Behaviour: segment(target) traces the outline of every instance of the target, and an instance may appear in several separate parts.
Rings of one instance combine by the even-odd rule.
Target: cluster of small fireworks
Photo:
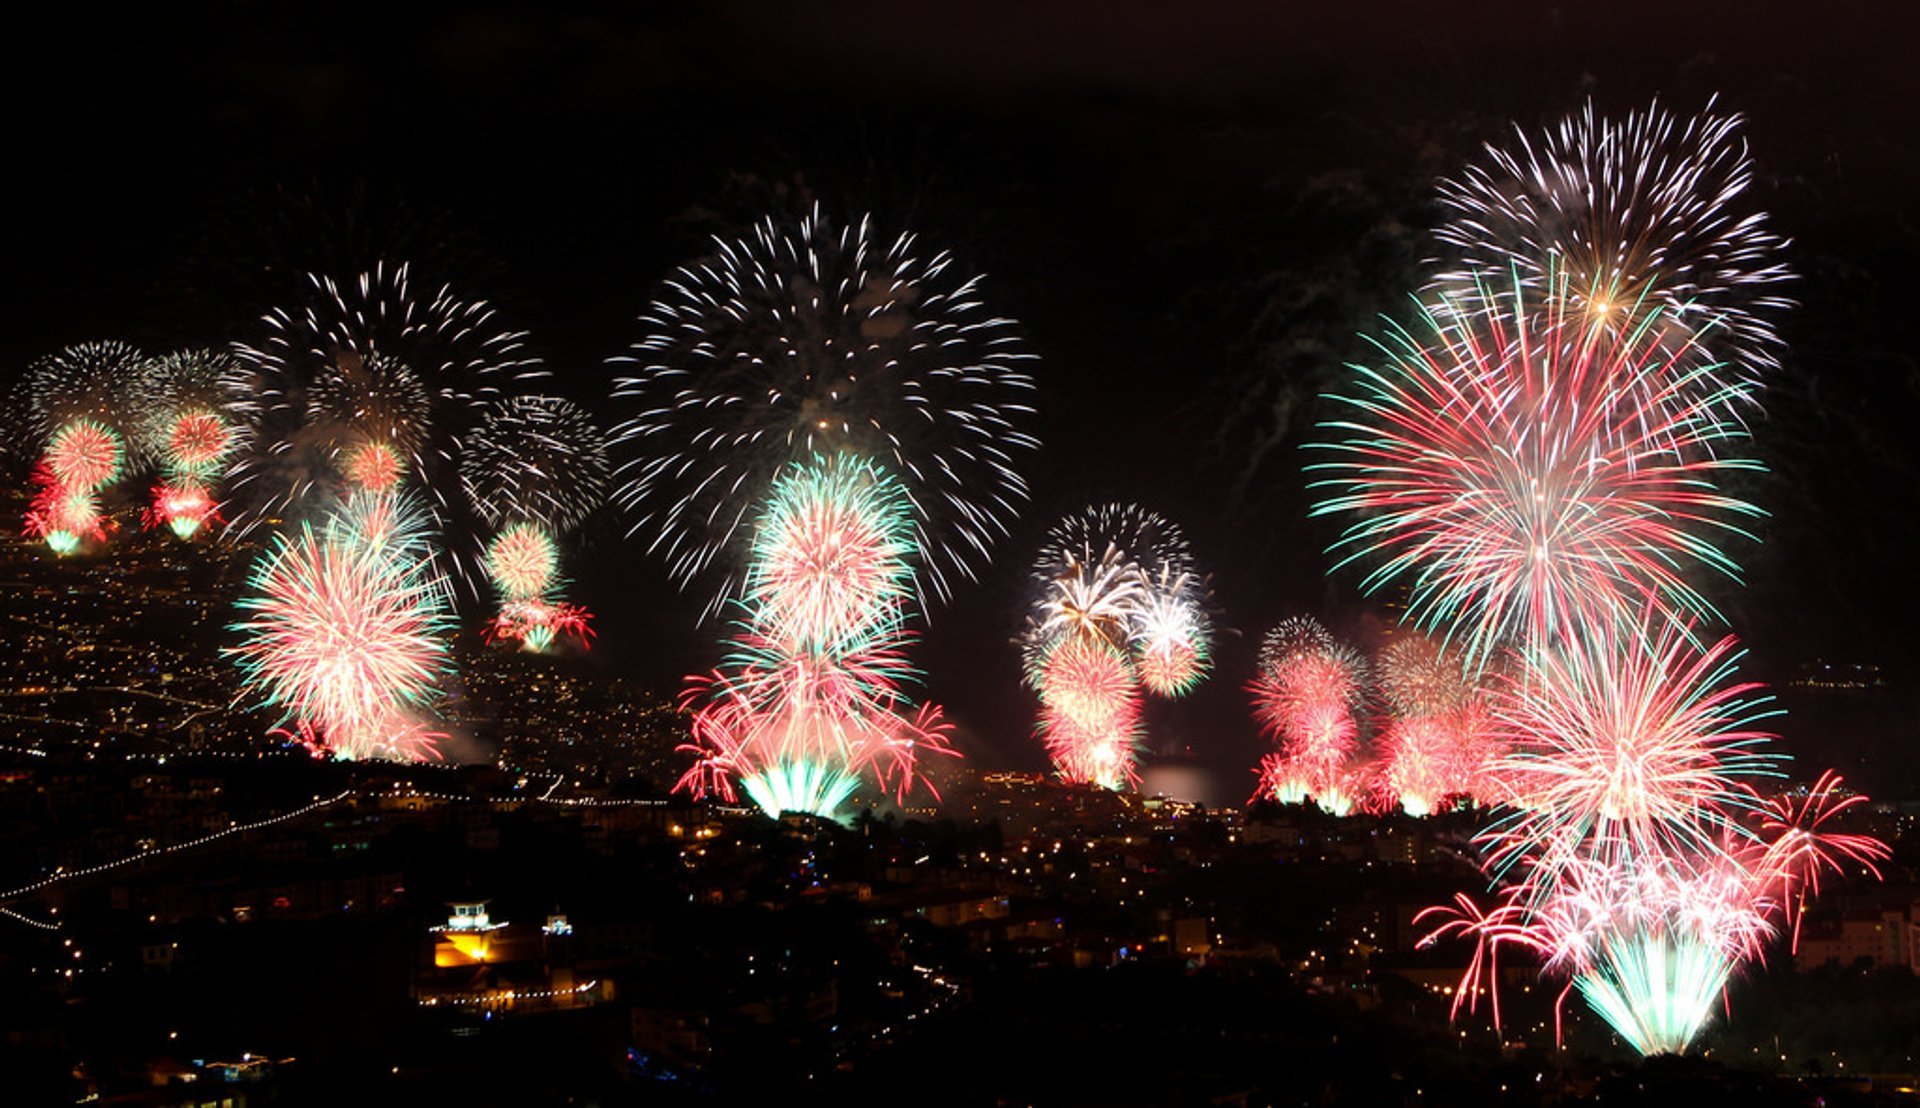
[[[152,360],[145,368],[144,392],[148,400],[141,430],[148,454],[159,460],[160,479],[152,488],[152,503],[147,515],[150,525],[165,525],[179,538],[191,538],[207,523],[220,521],[212,485],[241,440],[241,426],[233,417],[233,395],[239,364],[228,354],[211,351],[184,351]]]
[[[407,265],[382,264],[346,282],[311,274],[303,303],[269,312],[263,339],[237,345],[239,409],[253,433],[232,461],[232,488],[237,504],[236,522],[246,529],[267,518],[293,518],[321,514],[356,490],[389,491],[410,487],[422,493],[447,577],[464,583],[482,555],[463,545],[472,535],[459,473],[463,436],[475,430],[489,401],[510,383],[542,375],[522,346],[524,334],[503,328],[487,303],[462,299],[446,286],[416,300]]]
[[[1280,747],[1262,760],[1257,795],[1285,803],[1309,800],[1331,814],[1346,815],[1364,795],[1363,775],[1356,770],[1359,732],[1356,714],[1362,703],[1367,680],[1365,660],[1351,648],[1337,642],[1321,624],[1306,617],[1292,617],[1273,628],[1262,643],[1258,673],[1249,687],[1262,728]]]
[[[613,399],[633,412],[615,429],[616,443],[627,453],[617,497],[683,585],[708,589],[710,614],[738,592],[737,565],[728,557],[740,532],[758,518],[755,494],[779,468],[794,460],[843,452],[870,458],[907,484],[921,600],[945,598],[957,580],[972,578],[1027,496],[1018,466],[1033,449],[1030,360],[1013,320],[993,315],[980,298],[980,278],[965,275],[946,253],[925,254],[910,232],[882,242],[867,221],[837,229],[818,210],[790,225],[768,218],[743,238],[715,239],[713,256],[681,268],[640,320],[647,334],[622,360],[634,374],[617,382]]]
[[[1038,691],[1042,707],[1039,730],[1059,777],[1068,782],[1122,790],[1135,784],[1141,688],[1163,697],[1177,697],[1193,689],[1208,672],[1211,635],[1205,582],[1196,575],[1185,539],[1172,523],[1132,505],[1111,504],[1090,508],[1064,520],[1050,532],[1034,572],[1040,595],[1023,642],[1028,682]]]
[[[1378,686],[1389,716],[1375,742],[1380,765],[1373,789],[1379,806],[1396,803],[1409,815],[1425,815],[1438,810],[1450,798],[1467,797],[1486,805],[1501,797],[1493,767],[1501,748],[1489,725],[1488,708],[1482,690],[1469,681],[1455,652],[1418,634],[1405,633],[1386,646],[1377,656]]]
[[[146,363],[142,353],[119,342],[96,342],[69,347],[34,364],[27,380],[31,422],[44,451],[33,477],[37,487],[26,518],[26,532],[42,539],[56,553],[64,556],[80,549],[84,541],[103,542],[111,525],[101,509],[99,492],[120,478],[129,460],[134,387]]]
[[[276,537],[251,576],[249,594],[239,602],[245,618],[233,627],[245,640],[228,652],[239,662],[247,687],[281,710],[290,732],[315,751],[350,759],[417,760],[437,756],[433,716],[438,678],[448,663],[452,610],[447,584],[435,569],[428,516],[412,495],[363,492],[351,497],[319,526],[308,524]]]
[[[1455,998],[1465,1004],[1495,984],[1498,951],[1521,948],[1570,979],[1589,1005],[1641,1052],[1682,1051],[1709,1016],[1733,969],[1754,957],[1824,872],[1885,856],[1882,843],[1820,829],[1854,803],[1826,776],[1802,802],[1774,808],[1753,783],[1776,765],[1732,676],[1731,641],[1704,647],[1704,622],[1718,618],[1688,575],[1703,569],[1738,576],[1724,545],[1757,510],[1722,487],[1728,472],[1748,468],[1742,410],[1775,360],[1774,290],[1790,276],[1772,255],[1783,242],[1734,206],[1752,174],[1733,117],[1705,116],[1682,124],[1656,106],[1616,124],[1586,112],[1443,185],[1441,238],[1458,256],[1430,285],[1415,329],[1392,328],[1342,407],[1315,473],[1326,495],[1315,511],[1353,516],[1336,549],[1371,566],[1366,586],[1405,585],[1411,622],[1459,646],[1469,684],[1486,690],[1459,703],[1426,657],[1395,657],[1382,690],[1397,716],[1384,733],[1386,787],[1421,806],[1455,774],[1433,751],[1464,746],[1481,765],[1463,784],[1500,809],[1481,846],[1498,890],[1491,911],[1463,897],[1437,934],[1473,938],[1480,950]]]
[[[977,571],[1027,495],[1017,465],[1034,447],[1026,353],[1014,322],[984,308],[978,278],[964,275],[947,254],[923,254],[911,233],[879,241],[867,221],[837,228],[817,209],[792,224],[768,218],[742,238],[715,238],[712,256],[679,269],[640,320],[647,333],[620,362],[631,368],[612,395],[629,413],[613,432],[622,460],[615,497],[683,586],[708,590],[708,616],[731,607],[740,614],[731,656],[716,674],[690,681],[685,704],[694,715],[694,766],[680,783],[690,793],[732,795],[737,780],[764,809],[831,813],[864,775],[905,794],[924,752],[947,752],[947,726],[933,708],[914,709],[902,690],[910,613]]]
[[[693,741],[684,748],[697,759],[679,784],[697,797],[713,792],[732,800],[735,780],[770,816],[793,810],[831,817],[865,775],[901,796],[915,783],[922,755],[950,753],[947,724],[936,707],[914,707],[901,686],[917,677],[904,659],[915,638],[908,628],[913,525],[904,488],[874,463],[845,454],[793,463],[778,475],[756,524],[743,598],[734,605],[743,614],[728,659],[714,674],[690,679],[683,702],[693,717]]]
[[[466,438],[459,473],[468,498],[483,522],[496,529],[485,553],[484,565],[500,607],[489,629],[494,638],[519,643],[522,649],[542,653],[564,638],[584,646],[591,636],[589,612],[557,599],[565,584],[559,574],[559,540],[601,505],[606,493],[608,467],[602,434],[576,405],[555,397],[517,396],[489,405],[476,430]]]

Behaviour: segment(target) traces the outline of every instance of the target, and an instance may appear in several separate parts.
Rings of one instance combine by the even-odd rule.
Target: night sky
[[[768,211],[871,212],[884,230],[910,228],[988,277],[984,292],[1039,352],[1042,453],[1030,469],[1036,503],[983,582],[936,612],[919,661],[982,764],[1040,768],[1013,645],[1026,596],[1022,572],[1049,521],[1089,500],[1134,499],[1185,526],[1231,628],[1212,684],[1190,702],[1149,709],[1158,753],[1189,747],[1241,798],[1258,746],[1240,694],[1260,631],[1282,615],[1312,610],[1364,645],[1382,619],[1350,573],[1326,577],[1330,524],[1308,520],[1300,453],[1316,404],[1382,311],[1403,315],[1431,247],[1432,183],[1517,123],[1537,128],[1593,99],[1614,115],[1660,100],[1685,112],[1719,101],[1744,115],[1759,177],[1751,198],[1789,238],[1800,306],[1784,323],[1790,352],[1754,431],[1772,473],[1746,492],[1770,512],[1761,546],[1735,550],[1749,580],[1713,591],[1763,679],[1779,681],[1813,655],[1882,663],[1899,688],[1890,708],[1845,734],[1782,722],[1791,745],[1898,790],[1915,787],[1888,759],[1913,747],[1920,577],[1909,568],[1920,529],[1920,325],[1920,149],[1910,114],[1920,98],[1913,5],[1665,4],[1348,4],[1106,3],[958,3],[923,12],[877,2],[808,5],[766,2],[658,5],[624,16],[490,11],[359,18],[325,8],[300,18],[266,5],[154,6],[131,16],[61,5],[36,32],[14,32],[7,66],[9,304],[0,373],[72,341],[123,337],[154,351],[236,338],[305,269],[348,274],[385,255],[496,303],[510,325],[529,330],[565,393],[592,405],[611,383],[604,360],[640,337],[633,320],[671,268]],[[610,520],[586,541],[575,570],[601,621],[595,664],[671,689],[678,674],[711,663],[715,636]]]

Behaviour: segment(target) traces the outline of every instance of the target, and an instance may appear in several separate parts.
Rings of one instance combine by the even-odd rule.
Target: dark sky
[[[134,15],[61,5],[37,31],[16,33],[1,80],[9,117],[8,325],[0,333],[0,371],[74,340],[122,336],[156,349],[234,338],[278,274],[349,265],[373,252],[414,257],[527,327],[572,396],[605,394],[603,360],[636,338],[632,320],[670,267],[700,253],[705,235],[808,200],[908,228],[986,273],[994,309],[1020,319],[1039,354],[1045,452],[1034,468],[1036,507],[980,588],[935,615],[923,657],[934,690],[994,761],[1037,765],[1013,650],[1023,567],[1048,519],[1091,499],[1134,499],[1186,525],[1232,627],[1214,684],[1192,703],[1154,711],[1158,748],[1190,743],[1232,775],[1256,750],[1239,691],[1260,629],[1283,615],[1311,609],[1360,638],[1378,621],[1349,576],[1325,577],[1328,526],[1307,520],[1297,453],[1320,391],[1380,312],[1401,312],[1425,255],[1432,177],[1456,169],[1510,120],[1539,126],[1593,98],[1614,113],[1662,100],[1690,111],[1714,96],[1743,114],[1761,176],[1752,198],[1794,242],[1800,308],[1784,326],[1793,350],[1755,433],[1774,474],[1750,491],[1772,514],[1762,547],[1741,552],[1750,582],[1717,595],[1769,680],[1816,653],[1879,660],[1912,689],[1920,469],[1920,333],[1920,168],[1912,4],[1700,4],[1126,3],[803,4],[764,2],[633,6],[625,16],[444,9],[369,17],[250,4],[154,5]],[[634,550],[603,537],[582,554],[579,575],[602,610],[602,663],[659,683],[708,660],[711,639],[651,565],[635,583]],[[1872,725],[1875,748],[1920,748],[1910,712]]]

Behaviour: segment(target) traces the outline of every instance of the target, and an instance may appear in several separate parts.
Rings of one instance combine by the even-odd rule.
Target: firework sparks
[[[1678,118],[1657,103],[1617,121],[1597,116],[1591,103],[1544,134],[1535,137],[1516,127],[1514,147],[1487,146],[1487,161],[1440,185],[1439,200],[1448,217],[1435,235],[1458,252],[1458,265],[1438,278],[1438,287],[1462,291],[1515,274],[1534,288],[1545,287],[1556,268],[1565,274],[1584,312],[1597,319],[1625,316],[1622,305],[1659,306],[1669,327],[1670,355],[1712,362],[1708,390],[1730,400],[1752,389],[1761,371],[1775,367],[1780,343],[1772,317],[1791,304],[1777,293],[1793,276],[1779,260],[1787,242],[1768,230],[1764,214],[1743,212],[1740,202],[1754,175],[1737,115],[1722,115],[1709,108],[1697,117]],[[1704,348],[1693,339],[1703,328],[1711,328]]]
[[[418,299],[406,265],[381,265],[346,282],[311,274],[304,304],[269,312],[261,339],[237,346],[236,392],[244,399],[240,412],[255,432],[231,465],[237,524],[246,529],[269,517],[300,518],[352,491],[413,488],[423,494],[433,527],[447,544],[441,555],[454,581],[466,582],[480,555],[461,490],[457,461],[463,441],[504,386],[542,374],[523,348],[523,334],[503,329],[489,304],[461,299],[446,285]]]
[[[1800,797],[1763,802],[1750,783],[1782,760],[1757,748],[1765,737],[1746,729],[1754,706],[1740,698],[1751,687],[1729,684],[1734,656],[1728,641],[1698,650],[1684,630],[1667,625],[1654,633],[1598,636],[1579,660],[1538,651],[1496,694],[1494,714],[1516,743],[1502,764],[1509,811],[1482,836],[1488,870],[1506,880],[1492,909],[1483,910],[1467,898],[1430,914],[1442,921],[1428,941],[1457,935],[1478,943],[1478,952],[1457,995],[1456,1007],[1492,988],[1497,954],[1505,946],[1529,951],[1549,973],[1565,974],[1591,1007],[1641,1053],[1683,1052],[1711,1016],[1734,969],[1757,956],[1784,920],[1796,928],[1803,895],[1850,859],[1868,869],[1888,852],[1883,843],[1828,826],[1862,798],[1841,796],[1838,779],[1827,775]]]
[[[1033,448],[1027,353],[1011,320],[992,315],[979,299],[979,278],[964,276],[948,254],[924,254],[911,233],[881,242],[866,221],[837,229],[817,210],[794,225],[768,219],[739,240],[716,239],[713,257],[679,269],[641,320],[647,336],[623,359],[633,373],[616,384],[615,399],[633,413],[615,429],[615,441],[627,455],[616,495],[683,583],[712,589],[711,613],[740,586],[723,556],[752,517],[754,496],[771,474],[797,457],[846,453],[876,460],[905,485],[918,562],[915,592],[943,599],[957,579],[972,578],[1027,496],[1018,465]]]
[[[693,741],[683,748],[697,759],[676,786],[698,797],[712,792],[732,799],[737,782],[770,816],[794,810],[830,817],[865,777],[902,797],[919,780],[922,757],[950,753],[947,724],[936,707],[912,705],[902,687],[918,678],[904,658],[915,637],[906,627],[911,533],[903,488],[872,462],[838,455],[794,463],[779,475],[757,522],[746,596],[735,602],[744,615],[727,662],[711,675],[689,679],[682,706],[693,715]]]
[[[1589,627],[1637,617],[1649,602],[1672,621],[1713,615],[1681,570],[1700,565],[1736,578],[1738,570],[1718,541],[1743,534],[1733,521],[1759,512],[1713,484],[1728,472],[1759,468],[1730,454],[1745,434],[1688,397],[1697,372],[1671,363],[1643,326],[1618,333],[1588,324],[1563,296],[1519,287],[1503,311],[1447,297],[1423,313],[1423,336],[1396,329],[1379,348],[1386,361],[1380,369],[1361,368],[1357,395],[1336,399],[1353,414],[1325,426],[1345,437],[1318,445],[1335,457],[1312,467],[1325,494],[1314,513],[1357,516],[1337,545],[1345,560],[1374,559],[1365,588],[1408,582],[1410,620],[1428,631],[1446,630],[1461,646],[1469,666],[1482,667],[1502,643],[1546,644]]]
[[[1298,616],[1277,626],[1262,643],[1260,670],[1248,689],[1254,700],[1255,714],[1265,732],[1280,742],[1281,749],[1262,763],[1260,788],[1255,795],[1282,800],[1304,793],[1328,811],[1345,815],[1364,792],[1353,780],[1359,728],[1354,714],[1365,690],[1366,663],[1354,650],[1338,643],[1316,622]]]
[[[1106,504],[1071,515],[1051,529],[1033,571],[1040,597],[1022,642],[1028,679],[1041,698],[1040,734],[1061,777],[1071,783],[1095,783],[1115,790],[1136,784],[1140,687],[1167,698],[1182,695],[1198,684],[1208,669],[1211,634],[1206,583],[1195,574],[1187,542],[1177,527],[1160,516],[1129,504]]]
[[[306,524],[290,535],[278,536],[253,573],[250,594],[240,602],[246,618],[235,626],[246,641],[229,651],[241,667],[247,687],[281,708],[296,733],[312,745],[342,757],[414,760],[435,754],[428,715],[437,696],[435,681],[447,665],[450,605],[444,582],[435,572],[423,513],[413,502],[361,493],[319,528]]]

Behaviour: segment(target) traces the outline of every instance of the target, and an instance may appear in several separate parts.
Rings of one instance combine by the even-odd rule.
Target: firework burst
[[[711,589],[711,613],[740,586],[724,553],[748,525],[770,475],[797,458],[845,453],[872,459],[903,483],[913,524],[917,594],[946,597],[956,579],[972,578],[1027,496],[1019,465],[1033,448],[1027,354],[1012,321],[992,314],[979,298],[979,278],[965,276],[946,253],[923,253],[913,234],[881,241],[866,221],[837,229],[817,210],[794,225],[768,218],[744,238],[715,240],[713,256],[678,270],[640,320],[647,336],[619,361],[632,370],[615,384],[614,399],[631,413],[613,432],[624,459],[616,496],[683,584]]]
[[[381,265],[347,282],[312,274],[303,304],[268,313],[262,338],[236,347],[244,417],[255,430],[252,441],[234,457],[231,486],[240,504],[235,520],[243,529],[271,516],[300,518],[352,491],[411,487],[422,493],[433,528],[451,545],[447,562],[454,580],[465,581],[478,556],[456,466],[464,440],[505,386],[542,374],[523,346],[523,334],[503,328],[489,304],[461,299],[446,285],[418,299],[406,265]]]
[[[879,465],[843,454],[794,463],[780,473],[756,524],[746,595],[733,603],[743,613],[727,661],[711,675],[689,679],[682,706],[693,715],[693,741],[684,748],[697,759],[677,786],[698,797],[711,793],[734,798],[736,781],[769,816],[795,810],[830,817],[864,777],[902,797],[918,780],[923,756],[952,753],[947,738],[950,728],[934,706],[915,707],[903,689],[918,676],[904,660],[915,636],[907,629],[911,532],[904,491]]]
[[[447,667],[451,608],[445,583],[435,571],[425,512],[412,500],[360,493],[318,528],[306,524],[290,535],[277,536],[253,573],[249,594],[239,603],[246,618],[234,626],[245,641],[228,651],[240,665],[247,687],[282,710],[293,731],[311,745],[345,758],[414,760],[435,755],[430,721],[438,677]]]
[[[1128,504],[1106,504],[1069,516],[1050,531],[1033,572],[1040,596],[1022,643],[1028,683],[1040,692],[1040,735],[1064,781],[1130,788],[1139,778],[1135,767],[1141,688],[1169,698],[1189,692],[1206,674],[1211,638],[1206,582],[1195,574],[1187,542],[1177,527],[1156,514]]]
[[[1318,445],[1334,457],[1311,467],[1324,494],[1314,513],[1356,517],[1334,549],[1374,563],[1365,588],[1408,582],[1412,622],[1458,641],[1470,667],[1483,667],[1502,643],[1547,644],[1590,627],[1637,618],[1649,603],[1663,619],[1685,622],[1713,612],[1682,571],[1698,565],[1737,578],[1737,566],[1719,549],[1722,540],[1745,535],[1734,521],[1759,514],[1756,508],[1715,488],[1717,478],[1758,465],[1731,455],[1745,434],[1688,397],[1697,372],[1671,363],[1643,327],[1620,332],[1588,324],[1563,295],[1542,295],[1523,285],[1503,312],[1447,297],[1423,312],[1422,334],[1395,329],[1379,347],[1385,362],[1378,369],[1359,367],[1359,390],[1336,400],[1352,414],[1325,426],[1342,437]]]
[[[1617,120],[1598,117],[1592,104],[1540,136],[1516,128],[1512,147],[1487,146],[1487,161],[1440,185],[1439,199],[1448,216],[1435,235],[1458,254],[1457,266],[1440,276],[1437,286],[1461,292],[1517,274],[1531,286],[1544,289],[1556,269],[1564,273],[1581,308],[1596,319],[1620,315],[1621,305],[1659,305],[1672,356],[1693,359],[1711,352],[1713,391],[1728,399],[1751,390],[1760,372],[1776,366],[1780,343],[1772,317],[1790,305],[1778,292],[1793,276],[1779,260],[1787,243],[1767,229],[1765,215],[1742,209],[1741,202],[1754,174],[1737,116],[1717,114],[1711,105],[1699,116],[1679,118],[1657,103]],[[1705,349],[1693,337],[1707,329]]]

